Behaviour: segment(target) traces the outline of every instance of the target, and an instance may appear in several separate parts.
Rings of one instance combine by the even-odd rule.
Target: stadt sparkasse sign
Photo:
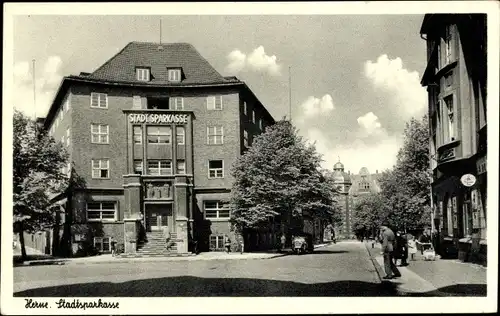
[[[129,121],[134,124],[137,123],[142,123],[163,124],[188,124],[189,114],[129,114]]]

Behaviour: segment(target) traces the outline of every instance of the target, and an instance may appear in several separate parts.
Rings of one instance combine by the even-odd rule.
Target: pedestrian
[[[428,248],[432,245],[431,242],[431,237],[427,228],[426,228],[423,233],[419,238],[417,242],[418,245],[420,245],[421,254],[423,255],[424,250]]]
[[[243,254],[244,250],[244,240],[243,235],[240,235],[239,245],[240,249],[240,254]]]
[[[110,240],[111,248],[111,253],[113,257],[116,255],[116,242],[114,238],[112,236],[111,238],[111,242]]]
[[[225,235],[225,241],[224,245],[225,244],[226,251],[228,254],[231,250],[231,241],[229,237],[230,236]]]
[[[417,248],[415,239],[414,235],[413,237],[412,235],[408,241],[408,251],[410,255],[411,261],[415,261],[415,255],[417,252]]]
[[[283,233],[280,238],[280,252],[284,251],[285,248],[286,238],[285,234]]]
[[[406,236],[402,231],[399,231],[398,233],[399,237],[397,242],[400,254],[401,264],[401,266],[406,266],[408,265],[407,261],[408,257],[408,244]]]
[[[384,261],[384,267],[386,275],[382,279],[391,279],[395,277],[400,277],[401,274],[394,263],[394,252],[395,236],[393,231],[389,228],[389,224],[385,221],[384,221],[381,226],[382,250]]]

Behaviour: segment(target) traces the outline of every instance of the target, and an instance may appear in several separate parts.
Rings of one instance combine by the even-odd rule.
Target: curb
[[[382,268],[371,254],[368,247],[368,243],[364,243],[365,247],[365,248],[372,263],[375,269],[380,282],[381,283],[382,283],[385,281],[381,278],[383,277],[382,272],[383,272]]]

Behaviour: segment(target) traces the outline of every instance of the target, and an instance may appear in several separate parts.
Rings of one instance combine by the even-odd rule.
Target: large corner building
[[[443,256],[458,256],[461,260],[477,259],[483,262],[486,258],[486,191],[487,187],[486,168],[487,147],[486,92],[487,51],[486,14],[429,14],[424,17],[420,32],[422,37],[427,43],[427,57],[428,63],[422,79],[422,85],[427,87],[429,106],[431,168],[433,172],[432,191],[434,226],[440,236],[439,249]],[[461,181],[464,176],[467,181]]]
[[[274,122],[273,118],[245,83],[234,77],[223,77],[204,59],[192,45],[183,43],[163,44],[131,42],[94,72],[64,77],[44,122],[44,127],[49,134],[66,146],[71,162],[67,169],[75,183],[68,193],[59,197],[57,202],[64,210],[62,220],[66,222],[67,242],[74,253],[89,243],[102,252],[109,252],[112,239],[124,246],[125,253],[159,253],[164,252],[189,253],[192,242],[196,240],[199,250],[219,250],[224,248],[224,235],[235,241],[229,222],[230,212],[227,204],[232,183],[230,167],[252,142],[252,138]]]

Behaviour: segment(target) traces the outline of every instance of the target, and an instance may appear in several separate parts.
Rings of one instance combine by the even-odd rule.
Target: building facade
[[[426,87],[428,92],[430,142],[432,178],[433,226],[439,237],[438,247],[442,256],[457,257],[463,260],[475,260],[486,261],[486,174],[487,131],[486,110],[486,43],[486,14],[429,14],[424,17],[420,32],[427,45],[427,65],[422,80],[422,85]],[[469,181],[460,181],[465,176]]]
[[[44,127],[49,134],[64,144],[69,152],[71,162],[65,170],[72,179],[72,188],[56,199],[63,211],[67,241],[74,252],[90,244],[102,252],[108,252],[112,241],[122,244],[126,253],[145,252],[164,252],[189,253],[195,243],[200,251],[223,250],[225,236],[236,241],[229,222],[230,212],[227,204],[232,183],[230,167],[251,143],[253,138],[274,122],[273,118],[245,83],[234,77],[223,77],[188,43],[163,44],[132,42],[92,73],[64,77],[44,122]],[[159,240],[167,240],[168,250]]]
[[[352,211],[351,200],[349,196],[349,191],[352,184],[350,176],[347,172],[344,171],[344,165],[339,161],[334,165],[332,174],[337,191],[339,194],[339,205],[341,212],[342,216],[342,222],[340,226],[335,228],[335,237],[341,239],[349,239],[353,237],[353,231],[351,223],[352,215]]]

